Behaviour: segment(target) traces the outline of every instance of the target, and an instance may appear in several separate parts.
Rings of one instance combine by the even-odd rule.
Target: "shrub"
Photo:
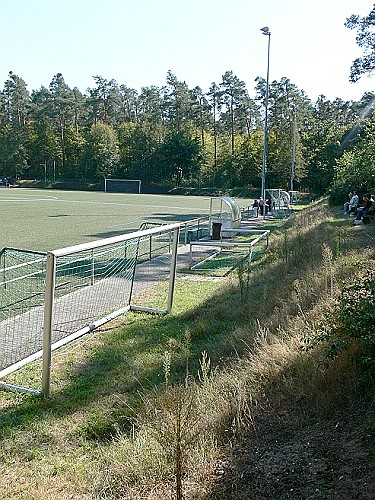
[[[326,357],[329,359],[335,358],[342,350],[347,350],[355,344],[359,346],[359,360],[365,367],[374,370],[375,365],[375,271],[368,270],[365,274],[358,282],[352,283],[343,287],[342,291],[335,305],[328,315],[324,323],[320,325],[318,332],[313,341],[309,341],[310,345],[314,343],[327,342]]]

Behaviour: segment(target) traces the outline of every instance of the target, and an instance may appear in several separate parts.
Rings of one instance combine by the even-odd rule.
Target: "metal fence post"
[[[180,227],[174,228],[173,234],[172,257],[172,259],[170,271],[170,275],[168,295],[167,312],[170,312],[172,308],[175,283],[176,276],[177,258],[179,238]]]
[[[92,249],[91,254],[91,285],[94,285],[95,279],[95,270],[94,253],[94,249]]]
[[[54,254],[50,252],[47,253],[46,270],[46,285],[45,300],[44,315],[43,338],[43,352],[42,375],[42,388],[41,393],[44,398],[49,398],[50,394],[50,383],[51,361],[51,350],[52,338],[53,316],[54,293],[55,285],[56,263],[56,258]]]

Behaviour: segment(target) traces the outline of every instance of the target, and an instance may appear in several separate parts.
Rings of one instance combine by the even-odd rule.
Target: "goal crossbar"
[[[141,180],[137,179],[119,179],[105,178],[104,183],[104,188],[105,192],[120,192],[141,193]]]

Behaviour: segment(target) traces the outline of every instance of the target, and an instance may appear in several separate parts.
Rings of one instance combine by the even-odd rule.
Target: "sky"
[[[141,92],[141,87],[165,85],[169,69],[180,81],[185,81],[190,89],[199,86],[206,93],[213,82],[219,84],[225,71],[231,71],[245,83],[251,97],[255,97],[255,80],[258,76],[266,78],[268,38],[259,30],[267,25],[271,33],[270,44],[269,77],[271,82],[286,77],[314,102],[322,94],[328,99],[359,100],[366,91],[375,92],[375,79],[364,76],[355,84],[349,83],[350,67],[354,59],[363,55],[355,40],[357,34],[343,25],[350,14],[369,15],[375,0],[109,0],[0,0],[0,90],[11,71],[24,79],[30,92],[43,86],[48,87],[55,75],[60,72],[70,87],[77,87],[83,92],[96,86],[92,76],[98,75]]]

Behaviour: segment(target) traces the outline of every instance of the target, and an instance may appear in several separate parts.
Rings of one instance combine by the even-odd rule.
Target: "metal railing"
[[[248,248],[248,262],[250,263],[252,259],[254,247],[262,240],[265,240],[265,248],[268,248],[269,242],[269,236],[270,230],[243,230],[234,229],[232,230],[227,230],[235,233],[259,234],[256,238],[249,241],[230,241],[214,240],[200,241],[191,241],[190,245],[189,268],[192,270],[196,269],[204,263],[208,259],[212,259],[215,255],[211,255],[193,266],[193,254],[192,250],[193,246],[201,246],[212,247],[217,249],[216,255],[218,255],[224,248],[229,249],[244,248]]]
[[[194,241],[209,235],[210,233],[210,228],[209,217],[199,217],[188,220],[183,222],[179,222],[180,226],[180,245],[187,245],[190,241]],[[151,228],[156,226],[160,226],[160,223],[145,221],[147,222],[142,223],[139,229],[142,230]]]

